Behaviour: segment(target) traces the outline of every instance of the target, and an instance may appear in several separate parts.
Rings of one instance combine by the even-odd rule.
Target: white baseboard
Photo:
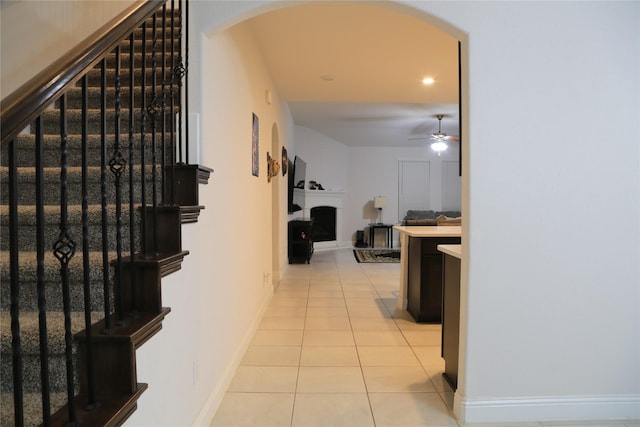
[[[233,378],[249,346],[267,308],[273,295],[273,287],[270,292],[266,293],[260,308],[257,313],[250,326],[244,335],[240,345],[236,350],[230,360],[220,379],[206,401],[192,425],[195,427],[206,427],[210,425]]]
[[[457,392],[454,399],[454,412],[460,420],[466,423],[547,421],[580,420],[635,420],[640,419],[640,395],[572,396],[542,397],[535,397],[504,399],[467,399],[459,397]]]

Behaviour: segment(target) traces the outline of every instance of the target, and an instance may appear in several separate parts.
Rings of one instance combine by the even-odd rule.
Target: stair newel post
[[[86,374],[88,387],[87,394],[88,400],[85,410],[93,410],[96,405],[95,393],[94,360],[93,352],[92,321],[91,315],[92,307],[91,301],[90,270],[89,226],[88,211],[88,161],[89,157],[88,148],[88,78],[86,73],[81,80],[82,92],[82,125],[81,144],[82,160],[81,164],[82,174],[81,194],[82,202],[82,235],[84,298],[84,309],[85,333],[87,342],[86,357],[86,363],[87,370]]]
[[[158,254],[158,223],[157,218],[158,196],[157,192],[158,188],[157,165],[157,123],[158,107],[157,84],[157,12],[153,14],[152,43],[152,74],[151,72],[152,80],[151,86],[152,90],[152,99],[146,111],[151,121],[152,130],[151,133],[152,177],[152,234],[151,238],[152,244],[152,251],[151,255],[154,256]],[[146,228],[142,230],[146,233]]]
[[[135,68],[134,70],[135,63],[134,59],[135,55],[134,46],[135,40],[134,31],[129,35],[129,132],[128,136],[129,150],[129,227],[130,261],[130,282],[131,288],[129,290],[131,301],[131,308],[135,313],[137,306],[137,278],[135,272],[135,248],[136,244],[135,235],[135,209],[134,186],[134,135],[135,113],[134,97],[135,85]],[[144,182],[144,170],[141,169],[140,174]]]
[[[142,234],[146,231],[146,218],[147,214],[146,209],[146,158],[145,154],[146,150],[146,96],[147,84],[146,71],[147,53],[146,49],[147,37],[147,25],[145,21],[142,25],[142,37],[141,58],[142,56],[141,73],[142,76],[141,81],[140,118],[140,148],[141,180],[141,199],[140,222],[140,228],[142,237],[140,244],[140,251],[143,256],[147,256],[146,240]]]
[[[50,425],[50,395],[49,372],[49,348],[48,344],[45,287],[44,278],[45,235],[44,228],[45,224],[44,207],[44,167],[43,163],[44,153],[43,141],[44,137],[42,122],[42,116],[37,116],[35,123],[35,146],[36,154],[35,162],[36,166],[35,173],[35,183],[36,189],[35,193],[36,221],[36,266],[39,330],[40,364],[41,396],[42,402],[43,424]]]
[[[108,156],[107,149],[107,116],[106,111],[107,107],[106,72],[106,57],[101,62],[100,68],[101,72],[101,82],[100,87],[101,91],[100,112],[101,130],[100,134],[101,146],[100,181],[101,203],[102,246],[102,259],[103,281],[105,328],[103,333],[107,334],[112,333],[111,305],[109,249],[108,234],[108,213],[107,208],[108,204],[107,195],[107,160]]]
[[[9,141],[8,149],[9,171],[9,230],[10,252],[10,303],[12,360],[14,411],[15,426],[20,427],[24,425],[23,396],[23,366],[22,349],[19,318],[20,302],[19,253],[18,228],[18,200],[17,195],[18,191],[17,160],[17,142],[14,138]]]
[[[73,342],[71,322],[69,263],[75,254],[76,243],[70,238],[68,223],[68,173],[67,168],[68,162],[66,102],[66,96],[64,93],[60,99],[60,150],[61,154],[60,161],[60,209],[59,236],[53,247],[53,253],[60,263],[60,271],[62,292],[64,319],[65,351],[66,379],[67,394],[68,422],[73,425],[77,424],[75,406],[74,387]]]
[[[121,63],[121,47],[118,45],[115,52],[115,61],[116,65],[115,74],[115,94],[114,153],[109,163],[110,170],[114,174],[115,180],[116,230],[116,266],[114,286],[115,288],[114,292],[116,308],[118,315],[118,323],[124,324],[123,302],[122,289],[121,284],[123,267],[122,252],[122,208],[121,177],[126,164],[121,151],[120,140],[121,90]]]

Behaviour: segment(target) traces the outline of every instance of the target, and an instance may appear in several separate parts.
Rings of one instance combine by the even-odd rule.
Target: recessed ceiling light
[[[435,81],[435,79],[431,77],[425,77],[422,81],[422,83],[426,85],[430,85],[434,83]]]
[[[321,75],[320,78],[325,81],[331,81],[335,80],[336,76],[332,74],[323,74],[325,75]]]

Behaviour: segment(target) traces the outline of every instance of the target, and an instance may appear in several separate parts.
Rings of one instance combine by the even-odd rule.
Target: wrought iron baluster
[[[43,163],[44,153],[43,142],[44,136],[42,122],[42,116],[38,116],[35,123],[35,139],[36,157],[35,184],[36,188],[35,192],[36,224],[36,267],[39,331],[40,363],[40,372],[42,392],[41,395],[42,403],[43,425],[50,425],[50,395],[49,372],[49,351],[47,331],[46,303],[44,273],[45,239],[44,226],[45,228],[44,205],[44,167]]]
[[[183,138],[183,111],[185,111],[182,98],[183,92],[183,80],[186,74],[186,70],[182,53],[183,18],[182,13],[182,8],[183,2],[179,0],[177,35],[178,40],[177,45],[177,51],[178,59],[177,63],[173,68],[173,76],[178,88],[177,100],[178,104],[178,109],[177,113],[178,121],[178,129],[176,137],[177,138],[178,156],[177,162],[184,163],[186,157],[188,163],[188,150]],[[183,149],[185,153],[183,156]]]
[[[10,309],[12,342],[12,360],[14,411],[15,426],[20,427],[24,426],[23,393],[23,363],[19,316],[20,308],[20,286],[19,267],[18,214],[17,210],[18,202],[17,196],[18,190],[17,151],[17,142],[15,138],[10,141],[8,146],[9,174],[9,231],[10,253]]]
[[[146,70],[147,52],[146,48],[147,40],[147,24],[145,20],[142,25],[142,39],[141,58],[142,56],[141,73],[142,77],[141,82],[140,117],[140,152],[141,174],[141,196],[140,225],[141,233],[140,251],[143,255],[147,255],[146,241],[144,234],[146,231],[146,176],[146,119],[147,117],[145,108],[146,104],[146,95],[147,85]]]
[[[129,148],[129,232],[130,258],[130,281],[131,287],[130,291],[131,304],[134,311],[137,306],[137,280],[135,272],[135,261],[134,257],[136,241],[135,240],[135,209],[134,186],[135,171],[134,168],[134,131],[135,117],[134,98],[135,88],[134,49],[135,37],[133,31],[129,37],[129,118],[129,132],[128,136]]]
[[[189,135],[189,82],[188,78],[189,62],[189,5],[188,0],[184,0],[180,2],[180,11],[182,16],[183,5],[184,7],[184,21],[181,20],[181,35],[183,31],[185,35],[184,52],[184,64],[183,68],[184,74],[184,104],[181,109],[184,110],[185,132],[185,163],[189,164],[190,160],[189,155],[189,146],[190,142]]]
[[[121,151],[120,140],[121,90],[121,46],[116,46],[115,94],[114,151],[113,156],[109,162],[109,167],[115,178],[116,232],[116,268],[114,284],[115,288],[114,292],[115,296],[116,311],[118,315],[118,320],[121,325],[124,322],[123,301],[121,282],[123,267],[122,250],[122,206],[121,181],[122,175],[126,166],[126,162]]]
[[[91,317],[92,303],[90,281],[90,263],[88,204],[88,102],[88,78],[86,73],[81,80],[82,94],[82,120],[81,143],[82,160],[81,165],[82,175],[81,179],[82,219],[83,264],[84,300],[84,312],[86,343],[87,392],[88,402],[85,408],[92,411],[96,406],[94,362],[93,350],[92,321]]]
[[[170,119],[169,128],[170,132],[169,143],[169,171],[171,178],[170,198],[171,204],[175,204],[175,154],[176,150],[175,125],[175,87],[176,83],[175,66],[175,7],[174,0],[171,0],[171,15],[170,38],[170,60],[171,68],[169,86],[170,102],[169,109]]]
[[[162,8],[162,67],[161,71],[162,75],[161,90],[162,97],[161,108],[161,180],[162,183],[161,188],[162,203],[167,204],[166,194],[167,196],[166,181],[166,138],[167,126],[166,122],[167,116],[166,104],[167,92],[167,77],[166,68],[167,64],[166,59],[167,54],[166,49],[166,21],[167,7],[165,2]]]
[[[101,81],[100,85],[101,89],[100,114],[101,127],[100,148],[101,153],[100,174],[101,207],[102,241],[102,259],[103,281],[105,328],[103,333],[108,334],[112,332],[111,303],[110,278],[108,233],[107,184],[107,116],[106,112],[107,104],[107,93],[106,58],[103,58],[100,65],[101,77]]]
[[[158,223],[157,218],[158,196],[157,191],[158,187],[157,168],[157,122],[158,108],[157,81],[157,47],[158,43],[157,36],[157,11],[153,16],[152,41],[152,55],[151,59],[152,63],[152,99],[146,111],[151,121],[152,130],[151,137],[152,148],[151,152],[152,158],[152,239],[152,256],[158,255]]]
[[[62,289],[65,337],[65,351],[67,398],[68,415],[70,423],[76,423],[76,414],[74,401],[73,344],[71,323],[69,263],[75,254],[76,243],[70,238],[68,224],[68,184],[67,157],[68,153],[67,138],[66,96],[64,93],[60,99],[60,149],[61,153],[60,168],[60,213],[59,236],[53,247],[53,253],[60,263],[60,272]]]

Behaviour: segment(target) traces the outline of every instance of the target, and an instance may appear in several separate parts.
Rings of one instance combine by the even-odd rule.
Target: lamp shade
[[[387,198],[384,196],[375,196],[374,199],[374,207],[377,209],[381,209],[387,206]]]

